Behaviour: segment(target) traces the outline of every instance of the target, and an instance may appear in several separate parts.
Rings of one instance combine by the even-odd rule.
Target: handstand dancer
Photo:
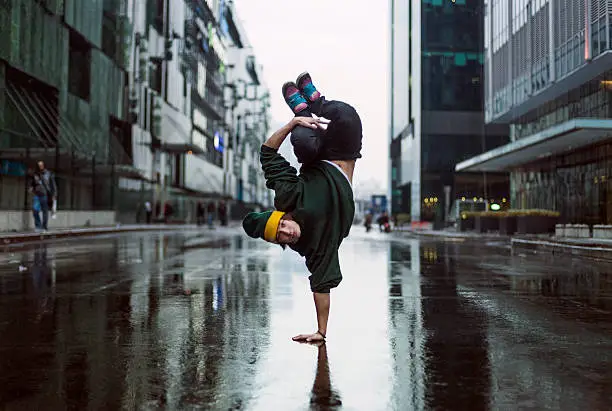
[[[360,118],[354,108],[342,102],[324,100],[314,86],[308,73],[299,76],[297,83],[286,83],[283,87],[283,96],[296,115],[291,121],[273,134],[261,147],[260,156],[267,187],[275,192],[275,211],[248,214],[243,221],[243,227],[249,236],[289,247],[305,257],[306,265],[310,273],[309,279],[317,315],[318,331],[312,334],[302,334],[292,338],[296,341],[324,341],[326,337],[330,303],[330,290],[338,286],[342,279],[338,255],[338,250],[342,241],[349,233],[355,212],[352,185],[352,178],[356,159],[360,157],[362,130]],[[297,158],[303,163],[299,174],[278,152],[280,146],[291,132]],[[312,113],[326,119],[312,118]]]

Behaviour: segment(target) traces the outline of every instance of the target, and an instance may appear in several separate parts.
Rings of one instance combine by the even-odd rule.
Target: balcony
[[[199,18],[206,24],[210,22],[216,25],[216,23],[213,11],[210,9],[206,1],[202,0],[186,0],[186,5],[193,11],[195,15]]]
[[[257,85],[261,85],[258,77],[256,65],[254,56],[249,56],[246,63],[246,68],[251,78],[253,83]]]
[[[223,95],[223,91],[225,83],[225,76],[218,71],[220,70],[211,70],[207,68],[206,70],[207,76],[206,82],[208,87],[209,84],[214,89],[216,93]],[[220,104],[223,105],[223,103]]]
[[[184,54],[192,53],[194,57],[204,59],[208,68],[218,76],[223,76],[217,71],[223,62],[214,47],[215,46],[210,44],[211,38],[211,34],[203,23],[194,18],[185,20],[185,37],[192,45],[191,47],[182,49]],[[222,84],[223,82],[223,78],[217,79],[214,80]]]

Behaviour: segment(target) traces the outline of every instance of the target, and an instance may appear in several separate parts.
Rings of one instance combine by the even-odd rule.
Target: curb
[[[472,235],[450,234],[442,231],[438,232],[432,231],[423,232],[417,231],[399,231],[402,233],[407,233],[407,234],[425,237],[448,238],[448,239],[475,240],[485,239],[488,240],[510,240],[510,236],[492,235],[484,234],[477,236]]]
[[[559,254],[596,259],[601,260],[612,261],[612,247],[608,244],[598,244],[586,245],[572,244],[547,240],[512,239],[512,249],[539,252],[547,252],[553,254]]]

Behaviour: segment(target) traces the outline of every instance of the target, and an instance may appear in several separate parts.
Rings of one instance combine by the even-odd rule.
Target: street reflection
[[[570,300],[576,303],[585,305],[597,310],[612,311],[612,270],[599,264],[593,264],[575,263],[568,265],[572,274],[562,275],[558,272],[554,273],[547,272],[536,276],[509,276],[510,289],[521,294],[528,294],[559,298],[563,300]]]
[[[488,353],[487,320],[485,312],[474,302],[458,294],[455,258],[449,250],[452,246],[447,243],[425,244],[421,247],[421,298],[423,325],[427,335],[425,343],[426,371],[427,379],[426,398],[427,408],[436,409],[461,409],[480,410],[489,409],[489,404],[491,385]]]
[[[0,409],[25,409],[179,409],[194,406],[219,409],[238,409],[248,395],[246,378],[254,373],[262,351],[268,344],[268,281],[266,264],[260,260],[250,259],[235,263],[242,244],[235,241],[223,249],[205,249],[181,253],[186,237],[161,235],[111,239],[88,245],[88,252],[80,252],[79,245],[57,246],[53,257],[46,244],[24,250],[21,259],[27,270],[0,281],[0,384]],[[193,271],[196,266],[207,268]]]
[[[516,256],[503,249],[483,253],[477,245],[375,236],[350,238],[340,251],[345,281],[334,293],[328,343],[315,348],[294,343],[289,338],[315,322],[307,276],[299,256],[238,235],[203,237],[181,233],[120,236],[82,242],[31,245],[3,259],[0,265],[0,409],[304,409],[517,409],[605,409],[610,403],[612,358],[611,277],[607,267],[594,262]]]
[[[425,409],[425,388],[426,384],[424,347],[426,336],[423,324],[421,303],[420,274],[421,265],[419,247],[419,240],[411,240],[409,245],[390,244],[389,285],[389,341],[393,354],[393,385],[391,402],[394,409],[400,409],[421,410]]]
[[[389,267],[390,286],[389,291],[390,331],[390,342],[395,352],[393,401],[394,409],[488,409],[490,393],[490,373],[488,361],[488,346],[486,332],[486,318],[482,310],[474,303],[458,295],[455,262],[449,255],[446,244],[422,243],[415,239],[408,244],[391,243],[390,255],[392,262]]]

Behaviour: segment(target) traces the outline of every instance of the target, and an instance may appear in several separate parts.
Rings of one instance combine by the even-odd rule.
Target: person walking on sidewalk
[[[316,311],[318,328],[315,333],[296,335],[292,340],[310,342],[325,341],[326,337],[330,306],[330,291],[339,285],[342,280],[338,251],[343,239],[347,237],[354,219],[355,207],[352,186],[352,180],[356,159],[361,157],[362,124],[357,112],[345,102],[329,102],[326,109],[320,109],[321,116],[297,115],[309,111],[310,103],[323,103],[308,73],[303,73],[296,83],[286,83],[283,87],[283,96],[296,115],[289,123],[278,130],[260,148],[260,159],[267,187],[275,192],[274,206],[276,210],[250,213],[243,219],[243,228],[250,237],[263,239],[271,243],[289,247],[305,258],[306,267],[311,274],[309,278]],[[299,174],[278,151],[281,145],[291,132],[295,153],[303,163]]]
[[[152,218],[152,206],[150,201],[146,201],[145,204],[145,208],[146,222],[147,224],[151,224]]]
[[[29,191],[33,194],[32,209],[35,227],[39,231],[47,231],[50,206],[57,200],[57,187],[53,173],[46,168],[43,161],[39,161],[37,170],[31,176]],[[42,222],[40,215],[42,211]]]
[[[205,209],[203,203],[200,201],[198,201],[196,209],[196,223],[199,227],[203,224],[205,216]]]
[[[227,207],[224,201],[219,202],[218,211],[218,216],[222,227],[223,226],[227,226],[228,221],[227,220]]]
[[[208,226],[210,229],[214,228],[214,223],[216,208],[214,201],[210,201],[208,204],[207,209],[207,214]]]

